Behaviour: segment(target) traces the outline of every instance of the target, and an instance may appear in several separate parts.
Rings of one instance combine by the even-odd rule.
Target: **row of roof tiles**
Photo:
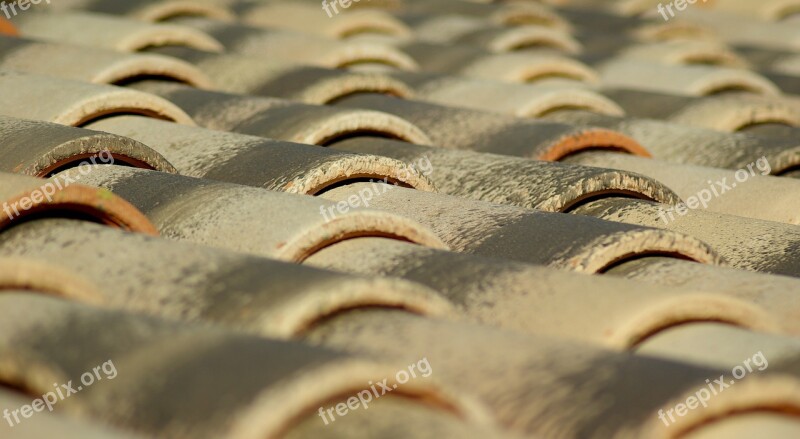
[[[800,178],[798,40],[792,2],[725,0],[682,12],[667,24],[659,21],[652,1],[507,3],[408,0],[359,2],[330,19],[316,2],[209,0],[195,2],[64,0],[0,20],[0,182],[0,201],[13,208],[0,224],[0,327],[0,403],[13,409],[112,358],[120,376],[62,400],[55,415],[43,413],[3,432],[4,437],[182,437],[277,438],[330,437],[591,437],[718,438],[752,434],[791,437],[800,432],[799,329]],[[758,351],[769,358],[770,368],[717,395],[711,404],[667,425],[657,416]],[[335,404],[422,358],[433,366],[433,377],[402,384],[392,393],[327,425],[314,410]],[[662,224],[663,212],[758,161],[770,166],[701,209]],[[77,166],[106,153],[116,166]],[[370,209],[341,209],[368,194]],[[60,185],[51,198],[41,195],[49,185]]]

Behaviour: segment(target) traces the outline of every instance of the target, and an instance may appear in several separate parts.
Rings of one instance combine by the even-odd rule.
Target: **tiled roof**
[[[739,437],[800,438],[800,106],[800,1],[554,0],[504,2],[484,0],[146,0],[4,1],[0,7],[0,396],[0,438],[177,439],[432,438],[715,439]]]

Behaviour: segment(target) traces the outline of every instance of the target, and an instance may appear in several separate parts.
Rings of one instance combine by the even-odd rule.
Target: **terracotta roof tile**
[[[795,437],[800,432],[800,278],[800,89],[795,0],[721,0],[684,5],[653,0],[504,2],[451,0],[197,0],[62,0],[36,3],[5,2],[0,17],[0,398],[0,437],[13,439],[129,437],[256,439],[269,438],[665,438]],[[84,386],[45,414],[35,410],[49,391],[80,382]],[[695,405],[713,379],[738,383]],[[371,389],[385,383],[388,395]]]

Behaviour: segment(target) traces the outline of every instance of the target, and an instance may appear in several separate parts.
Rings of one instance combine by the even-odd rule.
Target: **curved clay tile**
[[[626,200],[617,198],[592,201],[576,208],[571,212],[612,221],[617,221],[641,226],[663,228],[691,236],[708,244],[734,268],[745,270],[800,277],[800,232],[796,226],[743,218],[736,216],[705,212],[701,210],[690,211],[685,215],[680,215],[673,210],[671,214],[665,212],[665,207],[651,202],[635,200]]]
[[[786,312],[770,314],[752,298],[739,297],[691,288],[672,288],[603,276],[588,277],[550,268],[436,250],[384,239],[366,238],[341,242],[322,250],[309,258],[305,263],[323,268],[363,275],[399,277],[431,287],[452,302],[463,316],[486,325],[541,336],[564,337],[591,343],[618,350],[630,349],[647,337],[664,329],[704,321],[722,322],[749,330],[794,335],[797,324],[780,320],[788,317]],[[769,301],[772,295],[761,293],[762,301]]]
[[[668,254],[704,263],[715,264],[723,262],[707,245],[693,238],[673,232],[599,220],[592,218],[537,211],[424,192],[411,192],[407,189],[397,187],[372,200],[370,207],[391,212],[414,220],[429,228],[454,251],[555,267],[583,273],[599,273],[625,260],[655,254]],[[362,182],[328,190],[321,197],[339,203],[369,186]]]
[[[203,127],[223,131],[232,131],[244,134],[256,135],[278,140],[324,146],[339,139],[367,133],[392,138],[396,138],[416,144],[430,144],[431,141],[425,132],[406,120],[392,115],[374,111],[348,109],[306,105],[278,99],[264,98],[200,90],[178,84],[159,81],[147,81],[131,85],[136,89],[163,97],[181,108]]]
[[[447,43],[462,44],[479,47],[494,53],[521,51],[529,49],[549,49],[567,54],[579,54],[583,49],[579,42],[566,33],[551,29],[534,26],[521,26],[508,29],[503,27],[481,29],[477,31],[465,34]]]
[[[596,82],[597,74],[584,64],[551,51],[542,51],[493,53],[487,50],[464,44],[454,45],[416,41],[404,43],[395,43],[394,46],[408,55],[418,64],[421,71],[454,75],[464,75],[511,82],[532,82],[550,77],[558,77],[587,82]]]
[[[461,16],[484,21],[492,24],[508,26],[527,25],[534,25],[569,30],[569,22],[560,16],[561,12],[540,3],[526,2],[491,3],[469,2],[445,0],[435,2],[417,1],[406,1],[404,11],[413,15],[424,16],[437,16],[448,15]]]
[[[345,153],[319,147],[272,140],[256,137],[189,127],[140,117],[116,117],[103,120],[90,125],[94,129],[110,132],[141,141],[165,156],[184,175],[288,192],[313,195],[330,187],[350,181],[379,180],[421,190],[432,191],[436,188],[425,175],[411,164],[388,158],[371,155]]]
[[[69,300],[76,300],[94,305],[101,305],[104,301],[103,295],[92,282],[91,280],[51,262],[39,259],[13,256],[9,257],[0,255],[0,291],[4,292],[10,290],[30,291],[59,297]]]
[[[337,15],[334,20],[325,13],[320,13],[319,5],[305,4],[288,1],[264,3],[238,3],[235,8],[236,13],[244,24],[271,29],[286,29],[301,32],[317,34],[328,38],[343,39],[356,35],[371,34],[388,35],[393,37],[408,38],[412,36],[411,30],[399,20],[381,10],[348,10],[346,14]]]
[[[377,95],[358,95],[337,100],[334,107],[363,108],[392,114],[410,122],[422,129],[430,138],[434,145],[452,149],[459,149],[554,161],[582,150],[604,148],[646,157],[651,156],[647,150],[629,137],[607,129],[583,128],[569,125],[530,120],[468,109],[461,109],[414,101],[394,99]]]
[[[742,359],[751,358],[760,352],[768,361],[769,367],[786,370],[797,369],[800,356],[800,341],[795,338],[752,332],[720,323],[704,322],[670,328],[664,330],[637,346],[637,353],[662,357],[704,366],[730,369],[742,364]],[[764,368],[764,364],[750,366],[755,369]],[[735,344],[730,342],[736,340]]]
[[[624,49],[617,55],[617,59],[633,59],[648,62],[655,62],[679,65],[689,65],[698,64],[734,68],[748,68],[748,62],[737,54],[734,50],[720,43],[704,41],[673,41],[634,45]]]
[[[771,22],[754,20],[750,17],[745,17],[721,12],[704,10],[698,11],[688,8],[676,18],[681,22],[702,26],[713,31],[723,39],[726,43],[734,45],[761,47],[768,49],[775,49],[791,51],[795,51],[800,43],[800,30],[790,23]]]
[[[632,35],[643,41],[657,42],[693,40],[698,41],[720,42],[721,38],[715,31],[705,26],[677,20],[674,20],[662,23],[653,22],[642,25],[633,31]]]
[[[336,418],[335,424],[328,425],[321,421],[318,413],[310,414],[298,422],[296,426],[281,439],[305,439],[309,438],[322,439],[372,439],[378,437],[385,439],[404,439],[412,437],[416,439],[440,439],[444,438],[461,439],[483,439],[487,438],[510,439],[520,439],[518,436],[481,426],[455,421],[450,414],[432,410],[401,396],[397,397],[387,394],[380,399],[376,399],[369,403],[368,410],[349,411],[346,417]]]
[[[747,184],[738,185],[736,190],[726,192],[724,197],[717,197],[705,207],[709,211],[749,218],[800,225],[800,183],[788,178],[778,178],[770,176],[763,176],[759,170],[756,176],[749,177]],[[735,182],[735,171],[716,168],[684,165],[614,153],[600,152],[581,153],[567,158],[563,162],[624,170],[648,176],[672,189],[684,200],[692,196],[696,196],[716,182]]]
[[[159,97],[119,87],[92,84],[24,73],[8,71],[0,71],[0,87],[3,91],[4,102],[0,109],[0,113],[7,116],[44,121],[73,126],[82,126],[95,120],[117,114],[138,114],[190,125],[195,125],[190,116],[175,105]],[[35,102],[43,103],[40,105],[31,105]]]
[[[136,20],[84,12],[67,12],[56,14],[22,14],[20,19],[15,21],[21,34],[26,37],[48,41],[94,47],[100,47],[127,52],[135,52],[150,47],[168,45],[180,45],[207,51],[220,52],[224,49],[222,44],[209,35],[195,29],[173,25],[144,23]]]
[[[2,330],[0,357],[4,365],[0,380],[12,382],[36,395],[51,391],[53,383],[66,383],[69,377],[102,365],[100,380],[95,381],[90,390],[76,393],[60,405],[65,413],[79,414],[102,423],[147,436],[246,439],[281,437],[297,423],[298,419],[316,411],[318,407],[337,401],[344,395],[355,395],[371,379],[390,377],[389,386],[393,386],[395,372],[406,365],[391,360],[384,362],[293,342],[279,341],[240,335],[206,326],[182,325],[133,315],[95,309],[32,294],[7,293],[0,296],[0,323]],[[484,405],[436,383],[436,377],[410,381],[396,390],[396,395],[412,398],[422,407],[450,416],[444,419],[488,428],[491,423]],[[161,377],[162,386],[148,385],[154,376]],[[71,340],[70,350],[57,349],[66,339]],[[125,401],[124,409],[107,401]]]
[[[709,96],[700,98],[671,94],[619,88],[604,88],[602,94],[620,106],[629,117],[660,119],[683,124],[730,132],[754,125],[773,123],[781,123],[794,126],[800,124],[800,101],[796,102],[784,97],[762,96],[744,93],[722,94],[718,96]]]
[[[685,439],[742,439],[756,435],[768,435],[772,437],[800,437],[800,423],[793,416],[776,413],[748,413],[718,422],[713,422],[708,425],[702,426],[685,435]]]
[[[309,339],[329,347],[407,361],[423,354],[436,368],[437,377],[447,384],[469,389],[482,400],[492,401],[491,410],[501,426],[531,437],[618,437],[623,438],[668,437],[676,431],[687,431],[713,420],[734,418],[736,413],[756,410],[795,413],[800,409],[800,382],[795,371],[790,374],[769,373],[750,377],[740,384],[716,395],[707,409],[694,411],[671,426],[667,426],[657,417],[658,409],[668,408],[694,394],[706,378],[731,372],[725,369],[705,368],[641,356],[618,354],[553,338],[511,334],[452,323],[418,318],[389,310],[376,310],[357,313],[343,313],[319,326],[309,334]],[[481,353],[480,367],[470,360],[476,351]],[[612,393],[616,398],[599,398]]]
[[[82,0],[87,2],[71,8],[67,5],[67,10],[81,10],[114,15],[118,15],[145,21],[154,22],[165,21],[172,18],[186,16],[196,16],[225,21],[234,21],[235,17],[230,8],[230,1],[210,0],[127,0],[123,2]]]
[[[652,257],[627,262],[612,268],[607,272],[607,276],[619,276],[638,281],[683,289],[688,287],[698,291],[714,291],[750,302],[765,310],[772,316],[780,316],[775,320],[781,323],[783,333],[798,334],[800,330],[800,322],[796,317],[798,306],[797,292],[800,284],[796,278],[791,277],[770,275],[684,261],[672,258]]]
[[[42,177],[48,177],[61,170],[86,164],[116,164],[157,170],[165,172],[176,172],[175,168],[162,156],[145,145],[127,138],[110,134],[69,127],[51,123],[0,116],[0,136],[3,140],[3,154],[0,158],[0,171],[17,173]]]
[[[612,10],[618,13],[630,16],[643,16],[652,11],[657,5],[659,1],[653,0],[612,0],[613,7]],[[691,6],[695,6],[699,8],[705,8],[704,10],[712,9],[715,5],[716,0],[706,1]]]
[[[49,413],[38,413],[34,421],[25,422],[9,427],[6,423],[0,424],[0,431],[5,439],[27,439],[47,437],[56,437],[68,439],[143,439],[143,437],[129,433],[124,433],[120,431],[114,431],[96,424],[79,421],[62,416],[53,414]],[[0,408],[22,407],[31,403],[31,399],[24,395],[0,389]]]
[[[89,187],[61,178],[55,178],[48,180],[14,174],[0,172],[0,198],[3,202],[4,215],[0,215],[0,229],[6,229],[20,224],[29,219],[43,217],[77,217],[129,231],[156,235],[156,229],[144,215],[126,201],[114,195],[107,190]]]
[[[797,55],[790,52],[781,52],[788,54],[784,57],[783,57],[770,66],[770,69],[775,72],[779,72],[787,75],[796,76],[800,75],[800,55]]]
[[[152,220],[162,235],[172,238],[192,241],[200,244],[292,262],[300,262],[321,249],[341,241],[368,236],[391,238],[433,248],[446,248],[444,244],[427,229],[407,219],[379,211],[365,210],[354,207],[352,212],[341,213],[331,208],[333,204],[322,200],[253,188],[203,180],[163,173],[143,172],[129,168],[104,166],[95,168],[81,180],[87,184],[107,189],[131,202]],[[153,191],[152,187],[160,187],[161,191]]]
[[[769,165],[768,171],[774,175],[779,175],[800,165],[800,146],[795,139],[774,139],[738,133],[725,133],[689,126],[644,119],[625,119],[601,115],[580,111],[565,111],[546,115],[547,120],[592,127],[602,127],[631,137],[647,147],[654,158],[675,163],[705,166],[735,170],[746,169],[760,159],[766,160]]]
[[[284,61],[333,68],[345,68],[361,64],[377,64],[403,70],[416,70],[418,67],[412,58],[397,49],[381,44],[336,41],[316,35],[284,30],[268,30],[240,24],[230,24],[218,21],[198,18],[179,18],[170,22],[176,24],[193,28],[204,32],[221,41],[227,51],[257,57],[270,56]]]
[[[200,246],[122,232],[87,222],[62,219],[41,219],[19,225],[0,234],[0,253],[6,257],[19,257],[56,267],[88,282],[96,294],[69,295],[73,289],[61,288],[53,294],[64,298],[131,312],[144,313],[170,319],[201,322],[207,321],[263,336],[290,337],[303,331],[315,322],[341,310],[363,307],[390,307],[430,316],[449,317],[454,315],[448,301],[425,287],[396,279],[352,277],[293,264]],[[225,298],[238,297],[234,302]]]
[[[10,21],[3,17],[0,17],[0,35],[8,35],[13,36],[18,35],[18,31],[16,27]]]
[[[60,44],[40,42],[19,38],[9,38],[0,36],[0,68],[44,75],[57,76],[61,78],[101,84],[110,84],[130,82],[140,77],[157,77],[182,83],[201,88],[212,88],[214,83],[200,71],[188,63],[168,57],[148,54],[125,54],[114,51]]]
[[[653,180],[635,174],[590,167],[576,166],[482,153],[478,153],[415,145],[387,139],[365,137],[345,140],[331,145],[332,149],[390,157],[406,163],[417,164],[418,168],[426,167],[427,173],[438,192],[491,202],[554,212],[567,211],[584,200],[608,197],[630,197],[652,200],[671,205],[680,202],[680,198],[664,185]]]
[[[452,73],[484,79],[498,80],[508,82],[532,83],[549,79],[563,79],[594,84],[599,82],[599,77],[593,69],[576,60],[554,54],[520,53],[504,53],[484,56],[456,66],[451,69],[447,68],[441,69]]]
[[[531,85],[513,84],[452,76],[431,75],[412,72],[391,73],[390,76],[401,80],[414,90],[415,99],[443,105],[503,113],[519,117],[538,117],[551,111],[569,108],[586,110],[604,114],[620,116],[624,115],[624,110],[611,100],[591,90],[586,89],[580,85],[576,86],[564,85]]]
[[[684,66],[674,66],[642,61],[621,59],[610,61],[597,68],[600,72],[602,84],[609,87],[630,88],[683,95],[698,96],[707,96],[725,91],[736,90],[741,90],[764,95],[779,95],[780,91],[777,86],[762,76],[750,71],[698,65]]]
[[[323,105],[345,96],[360,93],[380,93],[403,98],[411,98],[414,92],[401,81],[380,73],[361,73],[336,69],[331,69],[288,63],[272,59],[266,59],[234,54],[217,54],[176,47],[157,49],[157,53],[187,61],[213,80],[219,90],[228,92],[286,99],[310,104]]]
[[[800,100],[794,102],[777,97],[766,97],[743,94],[710,97],[698,100],[688,105],[672,115],[669,120],[676,123],[713,129],[721,131],[734,132],[746,127],[776,123],[800,128]]]

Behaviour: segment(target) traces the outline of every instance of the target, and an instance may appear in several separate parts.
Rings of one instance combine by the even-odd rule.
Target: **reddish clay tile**
[[[0,34],[5,35],[9,35],[13,36],[18,35],[18,31],[16,27],[8,20],[6,18],[0,17]]]
[[[0,170],[42,177],[49,177],[61,170],[82,165],[103,164],[113,164],[160,170],[164,172],[176,172],[175,168],[161,155],[143,144],[124,137],[49,123],[0,116],[0,137],[4,138],[3,145],[3,154],[0,160]]]
[[[3,202],[4,214],[0,216],[0,229],[6,229],[18,225],[28,219],[40,217],[80,217],[87,218],[95,222],[119,228],[128,231],[156,235],[156,229],[144,215],[126,201],[114,195],[107,190],[90,187],[61,178],[47,180],[14,174],[0,172],[1,187],[0,198]]]

